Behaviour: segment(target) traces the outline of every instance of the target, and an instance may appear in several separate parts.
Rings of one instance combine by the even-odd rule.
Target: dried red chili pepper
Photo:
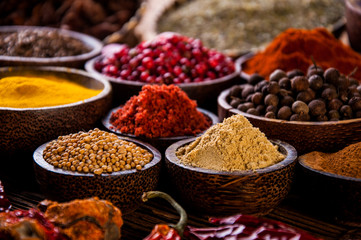
[[[142,199],[144,202],[148,200],[149,199],[156,197],[160,197],[168,201],[177,211],[180,215],[180,219],[178,223],[176,225],[170,224],[169,225],[165,224],[159,224],[154,227],[152,231],[144,240],[178,240],[182,239],[184,229],[186,225],[187,221],[187,215],[184,209],[171,197],[167,194],[163,192],[155,191],[151,191],[143,194]]]
[[[223,239],[236,240],[240,239],[255,240],[264,240],[268,239],[281,240],[318,240],[318,239],[303,231],[295,229],[281,222],[252,216],[239,214],[237,215],[225,218],[210,218],[209,222],[220,225],[219,227],[200,228],[196,228],[188,226],[185,230],[184,235],[187,239],[194,240],[214,240]]]
[[[10,202],[7,197],[6,192],[5,194],[4,188],[1,181],[0,182],[0,212],[8,212],[11,208],[12,206]]]

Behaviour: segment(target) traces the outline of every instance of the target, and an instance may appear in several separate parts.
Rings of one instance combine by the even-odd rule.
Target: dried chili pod
[[[150,192],[145,192],[142,197],[142,199],[144,202],[151,198],[158,197],[162,198],[166,200],[176,209],[180,216],[180,220],[179,221],[176,225],[170,224],[159,224],[154,227],[152,231],[144,240],[178,240],[182,239],[183,235],[183,232],[187,222],[187,215],[185,211],[172,197],[167,194],[163,192],[155,191],[148,191]]]
[[[5,194],[4,188],[1,181],[0,182],[0,212],[8,212],[11,208],[12,206],[10,202],[7,197],[6,192]]]
[[[303,231],[295,229],[281,222],[252,216],[240,214],[224,218],[210,218],[209,221],[220,226],[215,227],[201,228],[196,228],[189,226],[185,229],[184,235],[187,239],[194,240],[206,240],[229,239],[235,240],[240,239],[256,240],[275,239],[289,240],[293,239],[302,240],[318,240],[318,239]]]

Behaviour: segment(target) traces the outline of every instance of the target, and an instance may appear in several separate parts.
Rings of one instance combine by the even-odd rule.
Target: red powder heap
[[[333,67],[339,70],[342,74],[349,75],[357,66],[358,69],[354,76],[356,79],[361,80],[361,55],[354,51],[337,39],[325,28],[316,28],[312,30],[294,29],[290,28],[279,35],[269,44],[263,52],[258,53],[243,65],[243,71],[250,74],[257,73],[267,78],[274,70],[279,69],[286,71],[297,69],[307,72],[308,67],[313,64],[311,56],[313,57],[317,65],[321,66],[324,70],[330,67]]]
[[[131,97],[122,108],[111,115],[110,123],[121,132],[149,138],[195,135],[207,129],[211,124],[202,113],[198,111],[196,101],[189,99],[186,93],[181,90],[178,86],[170,85],[144,85],[139,95]]]

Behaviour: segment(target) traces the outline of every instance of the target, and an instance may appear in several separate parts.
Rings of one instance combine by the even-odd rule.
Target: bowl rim
[[[319,170],[313,168],[305,163],[305,159],[304,159],[303,155],[302,155],[298,157],[298,162],[301,167],[307,171],[314,173],[321,176],[326,177],[338,179],[346,181],[357,182],[361,182],[361,178],[350,177],[332,173]]]
[[[3,72],[12,72],[17,73],[18,71],[21,76],[21,72],[26,72],[28,71],[36,73],[37,72],[49,72],[49,75],[53,75],[50,73],[54,73],[54,76],[58,72],[71,74],[85,76],[83,77],[91,78],[103,84],[103,88],[101,92],[94,96],[83,100],[67,104],[51,106],[41,107],[28,108],[0,107],[0,111],[4,110],[19,111],[17,112],[23,111],[46,110],[50,110],[55,109],[72,107],[91,102],[98,100],[110,94],[112,90],[111,84],[105,79],[99,76],[95,76],[83,70],[79,69],[65,67],[51,66],[42,66],[38,67],[24,66],[18,66],[14,67],[0,67],[0,74]]]
[[[345,8],[349,11],[357,14],[361,14],[361,5],[357,4],[360,3],[359,1],[355,0],[346,0],[344,1],[345,3]]]
[[[154,141],[175,141],[183,139],[186,137],[194,137],[193,135],[166,137],[148,138],[139,136],[139,137],[132,134],[128,134],[120,132],[118,129],[114,129],[110,128],[113,126],[110,122],[111,114],[121,108],[123,107],[121,105],[110,110],[101,120],[102,124],[107,130],[116,134],[119,135],[132,138],[139,138],[144,140],[145,141],[149,140]],[[215,124],[219,123],[218,116],[211,112],[202,108],[198,108],[196,109],[211,120],[211,126]],[[204,130],[204,131],[196,135],[198,136],[207,130]]]
[[[338,126],[346,124],[351,124],[357,122],[361,122],[361,118],[356,118],[344,120],[334,121],[323,121],[319,122],[307,121],[293,121],[277,119],[273,119],[254,115],[244,112],[232,107],[226,100],[227,96],[228,96],[231,89],[232,88],[228,88],[228,89],[223,90],[219,95],[217,99],[218,106],[229,112],[237,114],[241,114],[247,118],[250,119],[255,119],[255,120],[268,122],[276,124],[296,125],[303,126],[322,126],[327,127],[334,126]]]
[[[80,41],[90,48],[90,51],[82,54],[72,56],[54,57],[46,58],[34,57],[12,56],[8,56],[0,55],[0,61],[15,62],[21,62],[30,63],[34,62],[34,64],[55,63],[61,63],[78,61],[85,60],[89,59],[95,56],[100,54],[103,44],[100,40],[90,35],[70,30],[52,27],[42,26],[33,26],[13,25],[8,26],[0,26],[0,33],[11,32],[16,32],[19,30],[35,30],[39,29],[41,30],[56,31],[60,33],[71,37],[76,39]]]
[[[256,176],[260,174],[270,173],[271,172],[282,169],[297,161],[297,152],[295,148],[291,145],[283,141],[270,139],[268,140],[273,144],[283,148],[287,153],[286,157],[281,161],[268,167],[259,169],[252,170],[234,171],[233,172],[229,171],[219,171],[208,169],[198,168],[181,164],[178,160],[179,160],[175,154],[175,153],[178,148],[188,144],[194,141],[198,137],[193,137],[176,142],[171,145],[166,149],[165,156],[165,160],[175,165],[180,168],[191,171],[204,174],[220,175],[235,176]]]
[[[137,145],[147,150],[153,154],[153,159],[140,170],[135,169],[119,171],[110,173],[103,173],[100,175],[96,175],[92,173],[80,173],[75,171],[65,170],[60,168],[56,168],[52,165],[45,161],[42,155],[45,148],[47,144],[51,142],[51,140],[41,145],[34,151],[33,156],[33,164],[35,164],[39,167],[49,172],[50,172],[67,176],[78,177],[114,177],[128,175],[132,174],[136,174],[149,169],[155,166],[161,162],[162,157],[160,153],[156,148],[149,144],[142,141],[122,136],[117,136],[119,139],[135,143]]]
[[[102,54],[91,59],[86,62],[84,67],[86,71],[90,72],[91,74],[103,76],[104,77],[112,83],[117,84],[126,84],[128,85],[141,87],[145,85],[155,84],[159,84],[157,83],[148,83],[137,81],[133,81],[115,78],[113,77],[107,76],[95,70],[94,65],[95,61],[99,59],[104,57]],[[211,80],[200,82],[183,83],[175,84],[174,85],[178,86],[181,88],[186,88],[194,86],[203,86],[203,87],[216,84],[217,83],[222,83],[239,76],[239,72],[238,72],[236,67],[235,66],[235,71],[232,73],[222,77]]]

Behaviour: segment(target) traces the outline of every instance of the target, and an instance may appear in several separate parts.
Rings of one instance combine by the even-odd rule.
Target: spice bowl
[[[195,136],[184,136],[164,137],[150,138],[142,137],[138,137],[132,134],[129,134],[123,133],[118,130],[110,123],[110,119],[112,115],[113,112],[115,112],[121,108],[121,106],[112,109],[102,119],[102,124],[105,128],[107,130],[121,136],[138,139],[149,144],[153,146],[157,149],[163,154],[164,154],[167,148],[172,144],[181,140],[194,137]],[[197,108],[197,110],[203,114],[210,123],[211,124],[210,126],[214,125],[214,124],[218,123],[218,118],[215,114],[211,112],[201,108]],[[201,133],[197,135],[201,135],[203,133]]]
[[[231,89],[225,89],[218,97],[218,116],[220,120],[236,114],[241,114],[249,120],[253,126],[257,127],[269,138],[284,141],[295,147],[298,153],[301,154],[317,150],[318,151],[330,152],[342,148],[351,143],[361,141],[361,118],[349,119],[350,120],[330,121],[317,122],[307,121],[291,121],[276,119],[272,119],[254,115],[244,112],[232,107],[228,102]]]
[[[283,200],[287,195],[290,189],[293,178],[297,155],[296,151],[290,144],[277,140],[270,140],[272,144],[277,145],[280,152],[286,156],[285,159],[278,163],[262,169],[230,172],[210,170],[183,165],[180,161],[176,154],[177,149],[193,142],[196,138],[192,138],[179,141],[168,147],[165,154],[166,169],[170,180],[173,185],[178,196],[187,206],[201,213],[209,215],[222,215],[233,214],[237,212],[244,214],[263,215],[267,214]]]
[[[59,201],[67,201],[97,196],[101,199],[109,200],[114,204],[121,209],[122,213],[127,214],[137,209],[142,203],[141,197],[144,192],[155,190],[158,183],[161,166],[161,155],[158,150],[146,143],[137,140],[124,137],[119,137],[119,139],[134,143],[140,147],[149,151],[153,156],[152,160],[140,170],[133,169],[120,171],[98,175],[91,173],[82,173],[56,168],[44,160],[43,153],[47,143],[40,146],[34,151],[33,158],[33,163],[36,180],[41,190],[48,199]]]
[[[227,88],[235,84],[240,83],[239,75],[236,71],[231,74],[220,78],[202,82],[182,83],[176,85],[186,92],[189,98],[197,101],[198,106],[206,109],[213,110],[214,106],[216,106],[216,98],[222,90]],[[107,76],[97,71],[94,67],[95,62],[102,58],[102,56],[98,56],[86,62],[85,67],[86,70],[93,75],[106,78],[110,82],[112,86],[113,92],[113,106],[117,106],[124,103],[131,97],[138,94],[147,83],[144,82],[125,80],[108,76]]]
[[[305,163],[305,159],[302,155],[298,158],[297,185],[297,189],[299,189],[303,202],[310,210],[314,214],[328,218],[330,218],[339,223],[346,225],[357,227],[361,227],[361,179],[352,177],[343,176],[318,170],[315,169]]]
[[[16,76],[32,76],[44,78],[49,77],[66,79],[70,82],[79,84],[90,89],[101,90],[98,94],[85,100],[67,104],[46,107],[26,108],[0,107],[0,117],[2,138],[0,142],[0,153],[11,154],[19,152],[19,148],[23,152],[32,152],[41,144],[62,135],[81,130],[93,128],[104,114],[109,110],[111,102],[111,86],[105,79],[93,76],[82,70],[62,67],[5,67],[0,69],[0,79],[5,77]]]
[[[0,35],[8,33],[17,33],[23,31],[27,31],[34,32],[39,31],[50,32],[55,32],[59,35],[57,36],[59,42],[59,37],[66,37],[78,41],[81,45],[78,46],[86,47],[87,51],[75,55],[52,57],[34,57],[16,56],[12,56],[0,55],[0,66],[59,66],[77,68],[84,68],[85,62],[91,59],[100,54],[103,46],[102,42],[96,38],[86,34],[68,30],[49,27],[39,26],[18,26],[0,26]],[[22,39],[23,43],[17,47],[20,51],[20,55],[25,53],[27,48],[29,48],[29,45],[33,47],[37,45],[34,42],[39,41],[34,36],[33,42],[27,42],[27,41],[31,41],[32,37],[27,37],[27,39]],[[41,40],[43,43],[44,39]]]

